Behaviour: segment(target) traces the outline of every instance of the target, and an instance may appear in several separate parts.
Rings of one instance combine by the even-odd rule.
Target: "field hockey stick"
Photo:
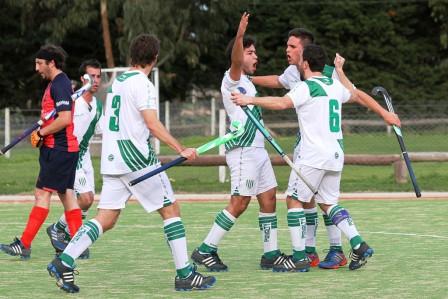
[[[45,121],[47,121],[56,114],[56,110],[54,108],[52,111],[47,114],[41,119],[35,123],[29,128],[22,132],[22,134],[17,137],[9,144],[4,147],[0,150],[0,155],[3,155],[9,150],[16,145],[21,141],[28,136],[34,131],[40,127]],[[76,100],[78,98],[85,92],[91,88],[92,84],[92,83],[91,79],[89,75],[85,74],[84,77],[85,80],[88,80],[88,83],[76,91],[71,95],[72,100]]]
[[[233,121],[231,125],[234,129],[234,130],[205,144],[201,146],[196,149],[198,155],[200,155],[211,149],[221,145],[240,136],[244,133],[244,127],[241,122],[237,121]],[[167,169],[179,164],[183,163],[187,158],[181,156],[170,162],[164,164],[160,167],[153,170],[148,173],[137,178],[129,182],[129,186],[133,186]]]
[[[310,184],[303,175],[299,171],[297,166],[293,163],[280,146],[273,138],[271,135],[264,127],[255,117],[247,106],[241,106],[241,107],[248,117],[254,124],[256,127],[273,147],[282,158],[294,171],[298,176],[313,193],[316,194],[318,193],[315,187]]]
[[[393,124],[393,129],[397,138],[399,145],[401,149],[402,155],[405,161],[412,184],[417,198],[421,197],[421,192],[419,186],[418,186],[416,177],[414,173],[408,153],[406,149],[401,129]],[[386,89],[380,86],[378,86],[373,88],[372,93],[375,96],[379,94],[383,97],[386,103],[389,112],[395,113],[392,103],[392,100]]]

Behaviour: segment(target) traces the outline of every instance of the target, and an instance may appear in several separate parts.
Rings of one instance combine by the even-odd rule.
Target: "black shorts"
[[[40,170],[38,178],[36,183],[36,187],[51,192],[66,193],[66,189],[73,189],[75,179],[77,162],[78,160],[78,152],[66,152],[57,150],[43,146],[40,149],[40,154],[39,158]]]

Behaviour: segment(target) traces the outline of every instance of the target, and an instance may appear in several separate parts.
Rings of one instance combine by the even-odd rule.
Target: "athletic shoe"
[[[318,254],[315,252],[313,253],[306,253],[308,259],[310,263],[310,267],[314,267],[319,266],[317,265],[321,262],[320,261]]]
[[[205,276],[196,271],[196,266],[194,266],[193,269],[192,273],[187,278],[183,279],[182,279],[177,276],[175,278],[175,290],[178,291],[183,291],[202,290],[210,288],[215,284],[216,280],[217,279],[213,276]]]
[[[61,260],[57,257],[47,266],[47,270],[50,276],[55,278],[57,286],[61,289],[68,293],[75,293],[79,292],[79,287],[74,284],[74,274],[78,275],[77,271],[71,268],[64,265]]]
[[[56,256],[57,256],[64,251],[67,246],[69,242],[65,240],[65,235],[66,235],[65,231],[58,230],[54,224],[49,225],[46,230],[48,236],[50,239],[52,245],[56,252]]]
[[[192,260],[198,264],[203,265],[210,271],[213,272],[223,272],[228,271],[228,267],[222,262],[217,253],[218,252],[204,253],[200,253],[197,247],[193,252],[191,256]]]
[[[13,242],[9,245],[5,244],[0,244],[0,250],[12,256],[20,256],[22,260],[23,259],[25,260],[30,258],[31,250],[31,248],[28,249],[24,247],[23,242],[22,244],[21,240],[16,237],[15,237]]]
[[[353,249],[350,255],[351,261],[349,265],[349,269],[351,270],[355,270],[360,268],[363,266],[367,263],[367,259],[371,257],[373,255],[374,251],[373,249],[368,246],[366,242],[362,242],[359,248],[357,249]]]
[[[272,269],[274,265],[278,265],[283,263],[287,258],[287,256],[283,253],[281,253],[281,254],[277,256],[270,259],[265,257],[266,256],[262,255],[260,263],[260,266],[262,270],[270,270]]]
[[[275,272],[308,272],[310,267],[310,264],[308,258],[306,258],[296,261],[294,261],[292,256],[288,256],[281,265],[274,265],[272,269],[274,273]]]
[[[343,252],[343,251],[338,250],[330,249],[327,254],[324,260],[325,261],[322,261],[318,264],[319,268],[326,269],[338,269],[338,268],[346,265],[347,264],[347,260]]]

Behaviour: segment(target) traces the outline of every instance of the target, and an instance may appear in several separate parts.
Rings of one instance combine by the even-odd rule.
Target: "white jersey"
[[[241,75],[240,80],[238,81],[231,80],[229,71],[226,72],[222,81],[221,90],[224,107],[231,122],[237,120],[244,124],[245,131],[243,135],[225,144],[226,149],[229,150],[236,147],[264,147],[264,137],[250,120],[249,121],[246,114],[242,109],[242,108],[234,104],[231,100],[231,92],[238,92],[250,96],[256,96],[257,94],[256,88],[246,75]],[[255,117],[263,124],[261,108],[257,106],[248,105]]]
[[[91,168],[89,148],[89,143],[93,135],[101,131],[101,127],[103,110],[103,105],[94,95],[91,102],[87,102],[82,96],[75,101],[73,121],[74,125],[74,135],[76,136],[79,143],[79,157],[77,167],[79,169],[84,167]]]
[[[278,78],[278,80],[283,87],[288,90],[292,90],[295,86],[298,83],[302,81],[300,77],[300,73],[295,65],[289,65],[284,71]],[[327,65],[324,66],[323,74],[328,77],[330,77],[334,79],[339,80],[337,73],[334,69],[334,67]]]
[[[288,90],[292,90],[298,83],[302,82],[299,71],[295,65],[289,65],[284,71],[278,78],[278,81],[282,84],[284,88]],[[333,66],[325,65],[322,74],[328,77],[339,81],[339,77]],[[296,152],[298,145],[301,139],[300,131],[298,131],[296,141],[294,145],[294,152]]]
[[[137,171],[151,165],[159,163],[150,143],[150,132],[146,125],[140,111],[147,109],[156,110],[156,92],[154,86],[143,72],[136,70],[132,70],[124,73],[115,79],[107,94],[105,109],[105,125],[103,129],[101,164],[101,174],[123,174]]]
[[[296,87],[286,95],[292,99],[297,113],[300,130],[301,140],[299,146],[298,164],[320,169],[335,171],[342,171],[344,161],[343,144],[343,138],[341,128],[341,120],[342,104],[348,101],[351,96],[349,90],[344,87],[338,80],[334,80],[325,76],[317,76],[309,79],[296,85]]]

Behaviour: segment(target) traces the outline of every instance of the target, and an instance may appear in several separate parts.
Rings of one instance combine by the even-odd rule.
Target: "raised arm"
[[[244,12],[241,18],[235,40],[232,50],[231,57],[230,78],[235,81],[239,81],[241,76],[243,62],[244,56],[244,51],[243,40],[245,32],[247,28],[249,17],[250,16],[248,13]]]
[[[251,77],[251,81],[256,85],[271,88],[284,88],[282,84],[279,81],[279,76],[277,75],[268,75],[266,76],[253,76]]]
[[[343,70],[343,66],[345,61],[345,59],[337,53],[336,54],[334,61],[335,69],[341,83],[350,91],[351,95],[350,101],[355,102],[359,102],[360,98],[359,100],[358,94],[354,91],[356,91],[355,87],[345,74]]]
[[[355,88],[351,82],[346,76],[343,70],[343,66],[345,59],[337,53],[334,62],[336,71],[339,77],[341,83],[349,90],[352,95],[351,100],[356,102],[365,107],[371,110],[381,117],[388,125],[392,125],[401,126],[400,120],[396,114],[390,112],[385,109],[376,101],[370,96],[366,93],[361,90]]]

